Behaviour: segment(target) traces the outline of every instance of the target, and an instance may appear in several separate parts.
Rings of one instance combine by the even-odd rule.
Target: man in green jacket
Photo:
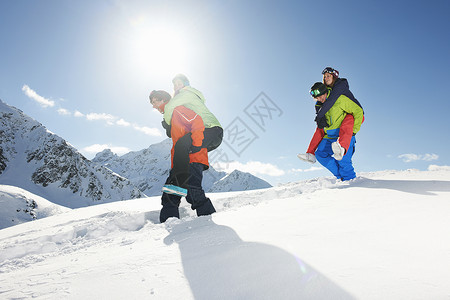
[[[328,126],[316,130],[315,136],[312,138],[322,139],[315,153],[315,159],[313,154],[309,153],[303,154],[299,154],[298,157],[303,160],[314,163],[316,159],[334,175],[339,179],[344,180],[350,180],[356,177],[356,175],[351,161],[354,152],[356,140],[354,135],[359,131],[364,118],[363,109],[357,104],[346,96],[341,94],[330,109],[326,112],[325,116]],[[353,135],[348,150],[341,160],[337,160],[333,157],[334,153],[333,148],[339,137],[339,133],[343,126],[343,121],[348,114],[352,114],[354,118],[353,131]],[[330,90],[322,82],[316,82],[311,88],[310,95],[316,100],[319,105],[325,103],[330,94]]]

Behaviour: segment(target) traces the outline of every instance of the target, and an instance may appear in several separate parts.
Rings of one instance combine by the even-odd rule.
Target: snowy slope
[[[218,211],[213,216],[196,218],[183,200],[182,220],[170,219],[164,224],[158,224],[159,197],[130,200],[77,209],[61,214],[0,230],[0,298],[6,299],[294,299],[450,299],[450,167],[434,167],[427,171],[387,171],[361,174],[357,179],[349,183],[341,183],[329,177],[288,184],[263,190],[209,194]]]
[[[147,195],[152,196],[161,195],[161,189],[167,178],[170,167],[170,154],[172,143],[172,139],[167,139],[162,142],[154,144],[143,150],[128,153],[119,157],[108,149],[98,153],[92,161],[101,165],[128,179],[143,192]],[[211,165],[208,170],[203,173],[203,178],[202,185],[205,191],[210,192],[239,191],[266,188],[271,186],[269,183],[251,174],[236,170],[229,174],[216,171]]]
[[[73,208],[120,200],[145,197],[144,193],[137,189],[131,182],[103,167],[89,161],[63,139],[47,130],[43,125],[26,115],[21,111],[0,101],[0,184],[16,186],[24,189],[57,204]]]
[[[69,211],[70,209],[50,202],[43,198],[26,191],[20,188],[11,186],[0,185],[0,229],[30,221],[47,217]]]

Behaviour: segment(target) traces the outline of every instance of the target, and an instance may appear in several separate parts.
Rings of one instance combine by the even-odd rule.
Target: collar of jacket
[[[165,106],[166,106],[168,102],[166,102],[160,105],[162,106],[158,107],[161,108],[163,114],[165,110]]]

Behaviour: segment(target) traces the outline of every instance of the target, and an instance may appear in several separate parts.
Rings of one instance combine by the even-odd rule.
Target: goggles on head
[[[326,73],[330,73],[331,74],[337,78],[339,77],[339,72],[336,70],[330,67],[326,67],[322,72],[322,75]]]

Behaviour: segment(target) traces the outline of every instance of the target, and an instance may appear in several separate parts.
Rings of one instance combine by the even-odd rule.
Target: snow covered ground
[[[209,217],[196,218],[187,206],[182,207],[182,220],[170,219],[164,224],[158,224],[159,197],[124,201],[77,209],[0,230],[0,299],[360,299],[450,299],[450,167],[431,166],[429,171],[387,171],[362,174],[351,183],[342,183],[330,178],[322,178],[284,185],[264,190],[209,194],[219,212]]]

